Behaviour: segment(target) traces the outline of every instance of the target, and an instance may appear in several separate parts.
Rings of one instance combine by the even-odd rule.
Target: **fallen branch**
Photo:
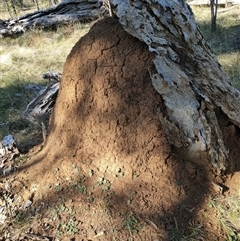
[[[42,121],[42,119],[44,119],[49,116],[55,103],[59,88],[59,82],[61,78],[61,73],[55,72],[49,72],[51,73],[47,73],[43,74],[43,78],[49,80],[49,85],[40,91],[37,95],[37,97],[32,100],[28,105],[25,111],[24,112],[24,116],[29,120],[33,122],[38,121]],[[52,81],[58,81],[57,83]]]
[[[96,0],[64,0],[60,3],[52,7],[22,16],[18,18],[11,20],[5,21],[0,19],[0,37],[12,37],[20,35],[32,28],[44,28],[42,29],[50,28],[54,28],[57,26],[67,24],[73,22],[87,22],[92,21],[97,19],[104,14],[106,14],[106,5],[104,1]]]

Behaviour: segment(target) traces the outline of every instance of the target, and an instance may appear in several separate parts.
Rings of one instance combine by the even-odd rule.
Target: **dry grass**
[[[214,197],[210,196],[209,199],[208,206],[209,208],[214,210],[215,214],[215,219],[217,227],[218,226],[223,230],[225,234],[226,240],[232,241],[236,241],[240,239],[240,208],[239,210],[240,204],[240,189],[235,193],[230,196],[226,197],[221,196],[219,197]]]
[[[2,83],[9,85],[9,81],[17,78],[25,81],[23,82],[41,82],[41,78],[42,74],[52,69],[62,71],[63,65],[69,52],[78,39],[88,31],[89,27],[88,25],[79,25],[72,29],[70,28],[72,27],[60,28],[55,32],[32,31],[16,39],[2,39],[1,54],[2,54],[1,61],[1,71],[3,75],[1,77]]]
[[[221,63],[225,71],[227,72],[231,79],[234,86],[240,90],[240,52],[236,52],[232,53],[220,54],[218,57],[219,62]]]
[[[219,9],[218,17],[217,22],[217,30],[215,33],[211,33],[210,28],[210,7],[196,7],[192,8],[196,19],[205,38],[210,46],[217,57],[224,70],[228,75],[232,81],[233,85],[240,90],[240,6],[236,6],[227,11],[224,9]]]
[[[5,38],[7,39],[1,39],[0,58],[0,140],[5,135],[12,132],[20,146],[23,145],[23,149],[27,148],[27,146],[31,147],[37,143],[32,140],[36,140],[35,136],[41,129],[39,125],[36,125],[25,120],[22,114],[27,105],[33,97],[33,93],[28,91],[24,87],[28,84],[38,84],[45,85],[46,81],[41,78],[43,74],[52,70],[62,72],[64,63],[68,54],[73,46],[78,40],[82,36],[87,33],[91,24],[78,24],[74,25],[70,25],[65,27],[60,27],[55,31],[51,31],[33,30],[15,39]]]

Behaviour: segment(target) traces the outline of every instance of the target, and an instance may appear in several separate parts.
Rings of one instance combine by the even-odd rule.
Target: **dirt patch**
[[[212,180],[222,184],[225,179],[230,190],[232,181],[237,191],[236,183],[240,180],[236,173],[232,179],[220,176],[209,167],[200,167],[193,163],[182,160],[172,149],[158,120],[158,109],[163,107],[161,98],[152,86],[148,71],[151,66],[152,56],[146,45],[126,33],[116,19],[108,18],[95,24],[88,34],[79,40],[70,53],[65,64],[59,93],[50,126],[50,134],[42,151],[30,161],[18,168],[18,173],[8,177],[13,184],[13,188],[22,198],[19,205],[31,201],[30,208],[22,207],[18,212],[20,221],[28,221],[27,229],[23,228],[27,240],[32,235],[45,236],[46,240],[176,240],[181,240],[188,235],[192,235],[195,229],[194,240],[224,240],[223,231],[213,218],[217,216],[208,209],[209,194],[220,195],[213,187]],[[229,142],[229,148],[234,149],[233,156],[237,158],[236,145]],[[223,121],[227,133],[231,127]],[[12,232],[11,226],[7,232]]]

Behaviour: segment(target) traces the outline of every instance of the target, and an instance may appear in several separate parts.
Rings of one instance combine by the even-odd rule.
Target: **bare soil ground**
[[[15,214],[5,222],[1,240],[79,240],[83,241],[98,240],[153,240],[227,240],[225,233],[211,204],[211,197],[224,200],[229,196],[238,192],[240,181],[240,132],[220,114],[219,118],[228,148],[231,167],[226,174],[220,174],[207,163],[202,166],[183,160],[174,151],[166,138],[164,131],[159,122],[157,112],[163,102],[152,86],[148,73],[152,57],[145,45],[125,32],[115,19],[108,18],[95,24],[88,34],[79,40],[68,57],[65,65],[59,94],[50,124],[50,134],[41,151],[41,146],[32,149],[31,158],[25,161],[12,173],[0,181],[2,194],[12,200],[9,206]]]

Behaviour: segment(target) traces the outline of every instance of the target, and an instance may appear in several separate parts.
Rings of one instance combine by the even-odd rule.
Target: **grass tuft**
[[[214,197],[210,196],[209,199],[208,206],[213,209],[216,214],[217,219],[217,223],[225,232],[224,231],[225,235],[226,236],[224,240],[236,241],[240,239],[240,191],[239,189],[239,193],[236,193],[228,197]]]

